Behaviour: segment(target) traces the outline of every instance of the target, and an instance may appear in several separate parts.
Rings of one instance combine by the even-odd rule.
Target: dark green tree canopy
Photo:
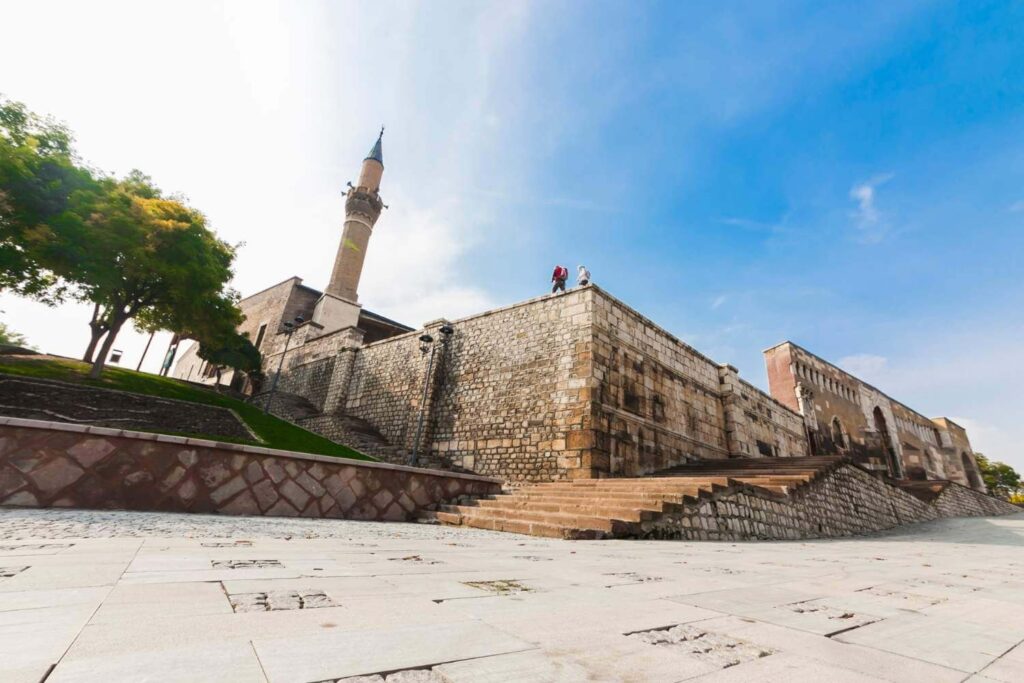
[[[990,494],[1007,500],[1013,495],[1021,492],[1021,479],[1019,474],[1010,466],[1002,462],[992,461],[982,454],[976,452],[975,457],[983,480]]]

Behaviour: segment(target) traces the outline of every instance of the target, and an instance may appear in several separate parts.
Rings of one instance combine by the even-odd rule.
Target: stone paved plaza
[[[134,681],[451,681],[455,682],[556,681],[1020,681],[1024,669],[1024,517],[945,519],[874,537],[812,542],[726,543],[605,541],[571,542],[424,525],[138,513],[0,509],[0,681]]]

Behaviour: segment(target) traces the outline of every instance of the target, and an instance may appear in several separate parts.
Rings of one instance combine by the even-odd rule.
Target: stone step
[[[549,494],[533,492],[518,492],[514,495],[517,499],[569,504],[601,501],[621,506],[628,505],[646,505],[663,502],[678,502],[688,496],[695,497],[699,495],[701,491],[711,491],[707,489],[695,489],[687,491],[679,491],[671,493],[643,494],[558,494]]]
[[[641,483],[632,486],[610,487],[574,487],[558,488],[528,487],[516,491],[532,495],[574,495],[578,496],[597,495],[623,496],[642,495],[673,495],[701,489],[710,489],[715,486],[727,486],[729,480],[724,478],[719,481],[707,483],[698,483],[686,482],[669,486],[659,485],[645,485]]]
[[[486,500],[467,504],[472,507],[479,507],[486,510],[525,511],[618,519],[637,522],[652,519],[669,511],[674,504],[670,503],[624,506],[598,503],[592,504],[568,504],[529,500],[525,501],[511,500],[507,501],[495,500]]]
[[[531,522],[525,522],[507,519],[490,518],[481,516],[464,516],[458,513],[451,513],[440,511],[422,511],[419,515],[418,521],[430,523],[437,522],[448,525],[461,526],[543,537],[571,540],[594,540],[607,537],[605,532],[599,530],[579,529],[569,526]]]
[[[569,482],[551,482],[539,484],[529,487],[535,489],[570,489],[574,490],[630,488],[639,487],[670,487],[682,485],[707,485],[714,484],[725,485],[729,476],[717,476],[695,475],[697,476],[664,477],[610,478],[583,480],[577,480]]]
[[[449,524],[559,538],[591,538],[636,537],[644,526],[665,514],[682,512],[695,503],[695,498],[712,495],[727,486],[744,485],[757,487],[761,492],[784,497],[796,487],[806,484],[827,468],[842,461],[840,457],[794,459],[777,468],[778,461],[716,461],[684,466],[651,477],[598,479],[552,482],[524,487],[505,494],[485,497],[459,505],[442,506],[430,519]]]
[[[603,517],[534,511],[511,508],[483,508],[465,505],[456,506],[439,506],[439,512],[457,513],[462,516],[463,524],[469,519],[481,519],[504,520],[535,524],[541,524],[581,530],[595,530],[607,533],[627,533],[632,526],[629,521]]]
[[[714,487],[694,487],[670,492],[609,492],[597,491],[588,493],[578,492],[553,492],[519,491],[502,495],[512,496],[524,500],[544,500],[568,503],[602,500],[613,502],[618,505],[658,503],[664,501],[678,501],[687,496],[696,497],[703,491],[708,492],[712,491]]]

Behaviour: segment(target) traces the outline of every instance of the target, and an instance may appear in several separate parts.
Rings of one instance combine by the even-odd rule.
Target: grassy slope
[[[83,362],[67,359],[47,358],[0,355],[0,373],[79,383],[112,389],[233,409],[263,441],[263,446],[286,450],[367,460],[373,459],[274,416],[264,414],[261,409],[253,405],[209,390],[201,389],[177,380],[119,368],[107,367],[101,380],[91,380],[87,377],[89,366]],[[225,441],[225,438],[185,432],[176,432],[181,435]]]

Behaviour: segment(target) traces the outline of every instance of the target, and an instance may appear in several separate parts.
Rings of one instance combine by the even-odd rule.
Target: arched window
[[[848,447],[845,431],[838,417],[833,417],[831,424],[832,440],[838,450],[843,451],[847,449]]]

